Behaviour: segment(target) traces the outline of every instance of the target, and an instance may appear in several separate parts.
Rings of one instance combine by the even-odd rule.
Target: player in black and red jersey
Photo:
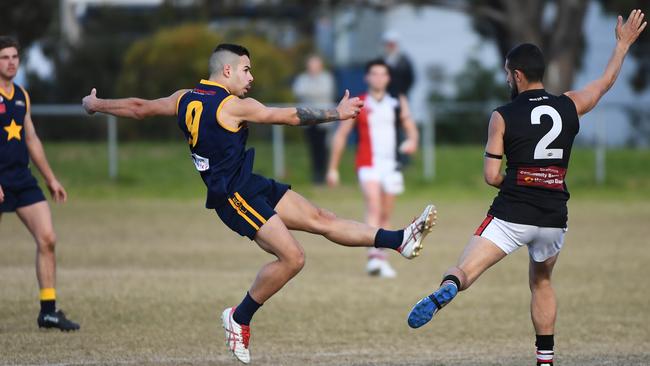
[[[425,324],[460,291],[467,289],[483,272],[520,247],[527,245],[530,257],[531,316],[536,333],[537,365],[553,365],[554,327],[557,309],[555,294],[551,284],[551,274],[564,241],[567,219],[567,203],[569,195],[565,181],[572,145],[579,128],[579,117],[590,111],[615,82],[629,48],[645,28],[644,15],[640,10],[633,10],[626,22],[619,16],[615,31],[617,42],[611,58],[602,76],[581,90],[568,92],[558,96],[547,93],[542,83],[545,65],[540,48],[531,44],[522,44],[512,49],[506,57],[505,68],[508,83],[512,91],[512,102],[496,109],[491,115],[484,164],[485,182],[500,189],[486,218],[477,230],[461,256],[458,264],[447,271],[438,290],[419,301],[409,313],[408,324],[415,329]],[[500,172],[504,153],[507,159],[505,176]]]

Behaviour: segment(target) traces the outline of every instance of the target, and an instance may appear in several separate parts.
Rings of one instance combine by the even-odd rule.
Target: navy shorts
[[[14,212],[19,208],[31,205],[38,202],[45,201],[46,199],[42,191],[35,180],[28,184],[17,187],[8,187],[3,185],[2,189],[4,193],[4,201],[0,205],[0,212]]]
[[[215,210],[222,221],[232,230],[243,236],[253,240],[257,232],[272,216],[276,214],[275,207],[287,191],[291,188],[289,185],[277,182],[275,180],[266,178],[256,174],[252,174],[245,184],[236,191],[228,195],[226,203],[219,206]]]

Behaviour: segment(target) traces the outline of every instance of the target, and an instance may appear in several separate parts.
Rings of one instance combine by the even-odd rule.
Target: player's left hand
[[[53,180],[47,183],[47,186],[53,199],[56,203],[62,203],[66,202],[67,198],[67,193],[62,185],[58,180],[54,179]]]
[[[358,115],[360,111],[363,106],[363,102],[359,97],[349,98],[349,90],[346,89],[345,93],[343,97],[338,105],[336,109],[339,115],[340,120],[345,120],[354,118]]]
[[[617,41],[628,47],[633,44],[648,24],[644,20],[644,13],[639,9],[634,9],[630,14],[627,20],[623,24],[623,18],[619,15],[617,20],[617,24],[615,29],[615,33]]]
[[[407,139],[400,144],[399,149],[400,153],[410,155],[414,154],[417,150],[417,141],[415,141]]]
[[[92,88],[91,93],[82,99],[82,104],[87,113],[91,115],[95,113],[96,111],[95,105],[96,105],[98,99],[96,96],[96,92],[97,94],[96,88]]]

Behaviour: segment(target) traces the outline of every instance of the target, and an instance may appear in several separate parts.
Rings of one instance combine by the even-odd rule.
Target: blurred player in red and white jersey
[[[412,154],[417,150],[418,140],[418,130],[410,115],[408,104],[405,96],[401,95],[396,97],[389,94],[387,89],[390,82],[390,71],[388,65],[380,59],[367,62],[365,79],[368,85],[368,92],[358,97],[364,101],[364,106],[356,118],[341,122],[333,139],[327,181],[331,187],[339,184],[339,163],[350,133],[356,128],[358,139],[356,158],[356,169],[360,185],[363,192],[366,205],[366,222],[370,225],[385,228],[389,226],[390,217],[394,207],[395,196],[402,193],[405,188],[399,160],[399,154]],[[367,273],[372,275],[390,278],[397,276],[395,270],[390,266],[386,252],[381,249],[371,248],[368,252]],[[406,140],[400,144],[399,137],[399,128],[403,128],[406,134]]]

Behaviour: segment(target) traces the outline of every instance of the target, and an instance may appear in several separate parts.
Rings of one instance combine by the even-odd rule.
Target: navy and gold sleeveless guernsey
[[[0,90],[0,184],[5,195],[5,200],[0,206],[0,212],[11,212],[21,207],[45,200],[36,180],[31,173],[29,167],[29,155],[25,139],[25,130],[24,126],[25,118],[30,109],[30,101],[28,93],[20,86],[14,83],[10,91]]]
[[[565,181],[574,140],[579,130],[579,119],[574,102],[566,95],[551,95],[543,89],[523,91],[512,102],[495,109],[505,120],[504,150],[507,160],[506,175],[498,195],[490,208],[489,215],[510,222],[545,227],[565,228],[567,223],[567,202],[570,196]]]
[[[193,162],[207,188],[206,208],[215,210],[225,224],[242,236],[247,236],[252,240],[259,229],[269,218],[275,214],[274,207],[290,187],[252,173],[254,157],[254,149],[246,149],[248,134],[248,128],[245,122],[234,129],[218,121],[222,106],[236,96],[231,94],[226,87],[208,80],[201,80],[197,86],[180,97],[177,102],[178,125],[187,141],[190,149]]]

